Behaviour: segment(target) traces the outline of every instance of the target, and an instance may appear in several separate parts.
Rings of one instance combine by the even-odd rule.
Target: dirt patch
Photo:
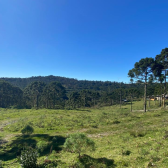
[[[161,110],[161,108],[157,108],[159,109],[147,109],[146,112],[149,111],[154,111]],[[144,110],[132,110],[132,112],[144,112]]]
[[[10,121],[5,121],[2,123],[0,123],[0,131],[5,131],[2,129],[6,126],[14,123],[18,121],[16,120],[12,120]]]
[[[103,137],[115,134],[117,132],[103,132],[105,133],[93,134],[88,134],[88,137],[99,138],[99,137]]]
[[[18,121],[16,120],[12,120],[8,121],[5,121],[1,123],[0,124],[0,131],[3,132],[4,130],[5,125],[6,126],[14,123]],[[0,139],[0,145],[2,145],[6,143],[8,143],[8,142],[10,139],[11,138],[16,135],[12,134],[8,134],[4,139]]]

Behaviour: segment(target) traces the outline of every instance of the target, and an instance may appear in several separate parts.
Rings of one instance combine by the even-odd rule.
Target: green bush
[[[26,168],[36,168],[37,166],[37,162],[38,154],[37,150],[30,147],[26,147],[25,149],[21,151],[21,157],[20,155],[19,160],[21,167]]]
[[[81,133],[74,133],[76,134],[71,134],[69,138],[67,138],[64,144],[64,149],[67,151],[77,153],[79,154],[79,158],[82,151],[83,152],[84,152],[90,149],[93,150],[95,149],[95,145],[94,141],[88,138],[85,134]]]
[[[140,130],[142,129],[138,130],[132,130],[130,131],[130,135],[134,137],[144,137],[146,135],[146,131],[144,130]]]
[[[122,155],[130,155],[131,153],[131,151],[127,150],[122,150]]]
[[[115,120],[114,119],[113,124],[119,124],[121,122],[117,120]]]
[[[29,126],[31,125],[27,125],[21,130],[22,134],[32,134],[34,131],[33,127]]]

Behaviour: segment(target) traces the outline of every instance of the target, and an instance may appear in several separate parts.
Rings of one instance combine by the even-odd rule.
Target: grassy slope
[[[118,106],[104,107],[97,109],[63,110],[48,110],[44,109],[38,110],[30,110],[22,109],[24,110],[10,109],[0,109],[1,118],[0,119],[0,159],[4,161],[5,167],[19,167],[19,165],[16,161],[16,157],[20,155],[20,151],[26,143],[34,147],[39,140],[47,141],[48,145],[39,158],[39,163],[43,163],[44,159],[56,160],[58,164],[58,167],[68,167],[69,165],[73,165],[77,162],[83,163],[87,167],[91,163],[95,165],[95,167],[137,167],[148,167],[152,166],[163,167],[168,167],[168,153],[167,149],[168,145],[168,112],[165,110],[151,110],[145,113],[140,111],[129,112],[130,105],[124,105],[120,110]],[[67,135],[76,132],[84,132],[96,142],[96,151],[92,152],[86,152],[84,157],[78,160],[76,154],[69,153],[62,150],[62,146]],[[30,136],[21,136],[21,130],[26,124],[30,124],[35,130],[34,134]],[[133,110],[138,110],[142,109],[142,102],[134,102],[133,106]],[[151,102],[151,109],[155,109],[159,107],[157,102],[155,107],[154,102]],[[51,147],[54,152],[50,155]]]

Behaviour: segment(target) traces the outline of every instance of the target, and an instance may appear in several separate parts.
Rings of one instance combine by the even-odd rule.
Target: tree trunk
[[[165,72],[165,79],[164,88],[163,101],[163,108],[165,108],[165,101],[166,89],[166,69]]]
[[[144,112],[146,112],[146,99],[147,85],[147,74],[145,74],[145,80],[144,93]]]
[[[120,92],[120,110],[121,108],[121,90]]]
[[[161,92],[160,97],[160,108],[162,104],[162,82],[160,82],[161,89],[160,87],[161,91],[160,89]]]
[[[131,95],[131,113],[132,111],[132,93]]]

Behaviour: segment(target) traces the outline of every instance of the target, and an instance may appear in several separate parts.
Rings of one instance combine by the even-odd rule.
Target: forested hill
[[[105,91],[109,92],[113,91],[113,90],[121,87],[124,88],[128,88],[132,86],[129,84],[124,84],[124,83],[105,81],[107,82],[99,81],[94,81],[82,80],[78,80],[73,78],[69,78],[57,76],[53,76],[51,75],[49,76],[38,76],[26,78],[0,78],[2,80],[4,80],[10,83],[14,86],[16,86],[22,89],[23,89],[31,83],[36,81],[40,81],[45,83],[47,84],[53,82],[58,82],[62,84],[66,89],[68,92],[71,91],[77,91],[85,89],[100,91]],[[137,88],[137,83],[136,86]],[[140,84],[139,86],[141,86]]]

